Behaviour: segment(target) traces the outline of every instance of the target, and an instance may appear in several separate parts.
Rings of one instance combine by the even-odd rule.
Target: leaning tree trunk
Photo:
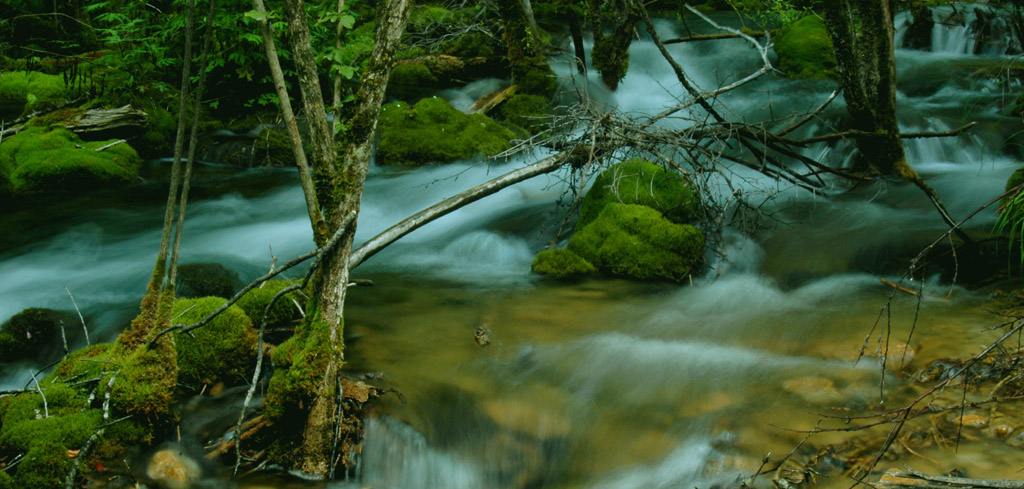
[[[892,175],[915,184],[926,194],[943,219],[965,242],[972,243],[971,239],[962,231],[948,212],[936,193],[907,162],[900,138],[896,115],[896,84],[893,19],[890,0],[831,0],[824,2],[826,27],[832,42],[839,70],[840,84],[854,128],[867,134],[856,139],[857,150],[870,168],[882,175]]]
[[[324,229],[316,229],[319,223],[313,222],[318,241],[333,234],[342,226],[347,216],[357,214],[372,151],[373,136],[399,39],[404,31],[412,0],[392,0],[379,3],[374,48],[360,82],[354,116],[349,120],[345,146],[339,156],[327,120],[327,108],[324,103],[303,0],[286,0],[289,36],[305,113],[310,129],[310,158],[315,169],[311,188],[303,188],[308,193],[314,191],[323,213]],[[303,433],[300,470],[313,476],[324,477],[331,469],[332,436],[339,407],[338,397],[339,375],[343,362],[342,316],[349,275],[349,261],[354,233],[353,224],[337,246],[323,258],[313,282],[313,294],[303,327],[310,332],[301,348],[318,350],[314,354],[325,359],[319,369]]]

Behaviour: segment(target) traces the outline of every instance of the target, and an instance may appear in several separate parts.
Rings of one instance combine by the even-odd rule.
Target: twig
[[[110,378],[107,384],[102,411],[102,419],[105,423],[100,426],[89,438],[85,444],[79,451],[73,460],[72,466],[65,480],[65,489],[72,489],[74,486],[74,482],[78,469],[81,460],[86,457],[94,442],[105,433],[105,429],[112,425],[130,418],[130,416],[126,416],[112,422],[106,423],[109,418],[110,394],[117,375],[116,371]]]
[[[96,152],[101,152],[114,146],[127,142],[127,140],[125,139],[121,139],[116,141],[115,141],[95,149]]]
[[[80,319],[83,329],[87,346],[91,344],[87,327],[81,312],[73,296],[67,286],[64,286],[65,289],[71,300]]]
[[[42,390],[36,377],[35,373],[31,373],[32,379],[35,383],[37,391],[42,398],[44,410],[44,418],[49,418],[48,409],[48,405],[47,400]]]
[[[1024,489],[1024,481],[982,479],[978,479],[961,477],[939,476],[929,475],[913,469],[907,465],[903,465],[910,474],[900,474],[900,476],[913,476],[928,481],[970,487],[980,487],[996,489]]]
[[[910,289],[884,278],[879,278],[880,282],[902,292],[915,296],[920,296],[920,292]]]

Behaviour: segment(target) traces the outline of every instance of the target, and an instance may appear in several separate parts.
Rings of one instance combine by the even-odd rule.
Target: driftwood
[[[516,90],[516,85],[514,84],[505,88],[496,90],[488,93],[478,99],[469,109],[468,113],[479,113],[488,114],[514,94]]]
[[[131,137],[142,133],[148,125],[148,115],[144,112],[127,105],[116,109],[91,109],[86,111],[80,116],[65,126],[84,139],[110,139],[112,135]]]
[[[977,479],[973,478],[929,475],[905,466],[906,473],[892,468],[881,478],[877,485],[889,488],[940,489],[969,488],[1010,489],[1024,489],[1024,481],[1008,480]]]

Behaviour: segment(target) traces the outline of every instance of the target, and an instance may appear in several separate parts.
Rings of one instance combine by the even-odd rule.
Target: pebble
[[[1000,439],[1007,439],[1015,430],[1013,426],[1005,424],[1000,424],[992,427],[992,434],[996,437]]]

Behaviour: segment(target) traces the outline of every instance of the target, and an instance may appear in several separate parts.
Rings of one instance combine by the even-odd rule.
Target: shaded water
[[[767,207],[781,222],[755,238],[729,236],[725,257],[692,287],[601,279],[569,284],[553,283],[529,274],[531,257],[551,240],[564,212],[555,204],[565,190],[563,174],[531,180],[456,212],[408,236],[355,270],[355,277],[375,279],[377,287],[352,289],[346,309],[347,360],[353,372],[380,372],[405,398],[387,397],[380,418],[369,421],[359,478],[333,487],[417,488],[582,487],[599,488],[704,487],[755,471],[765,453],[785,454],[804,436],[777,427],[808,429],[828,406],[861,409],[880,403],[877,360],[853,361],[889,290],[877,281],[880,273],[894,273],[893,256],[911,254],[945,230],[944,225],[919,191],[905,186],[878,184],[824,198],[785,188]],[[85,202],[73,209],[46,209],[2,218],[0,225],[9,236],[0,255],[0,320],[26,307],[70,308],[63,286],[73,291],[96,337],[111,339],[133,314],[158,243],[163,190],[154,182],[107,200]],[[997,193],[1017,164],[1008,137],[1017,127],[1001,121],[1009,97],[999,77],[967,77],[982,67],[996,69],[1008,59],[968,57],[966,47],[899,53],[901,124],[906,130],[948,130],[975,119],[985,129],[954,139],[908,141],[908,160],[941,195],[954,216],[963,216]],[[196,178],[199,198],[191,205],[182,261],[220,261],[249,279],[270,267],[272,252],[284,261],[312,246],[300,191],[291,170],[249,170],[240,175],[219,165],[205,165]],[[501,164],[475,161],[412,170],[375,168],[368,181],[356,241],[364,240],[427,205],[543,155],[525,155]],[[995,339],[985,290],[972,291],[929,278],[913,343],[917,353],[906,368],[912,372],[931,359],[968,354],[965,348]],[[634,42],[630,72],[614,95],[601,89],[595,74],[576,82],[624,112],[651,113],[672,102],[682,90],[651,42]],[[722,98],[720,105],[749,120],[807,110],[824,100],[834,87],[828,83],[767,79]],[[755,68],[758,60],[740,40],[675,46],[671,49],[697,84],[707,89]],[[968,465],[972,475],[993,478],[1014,476],[999,441],[987,441],[971,447],[930,453],[919,468],[939,470]],[[903,296],[896,298],[893,338],[906,337],[917,303]],[[8,364],[2,387],[25,385],[28,366]],[[462,105],[495,81],[444,94]],[[827,131],[845,109],[837,100],[814,130]],[[848,161],[849,146],[810,153],[833,162]],[[306,485],[258,475],[238,486]],[[987,211],[971,222],[970,231],[983,236],[995,220]],[[750,191],[775,192],[775,184],[747,174]],[[490,329],[493,343],[482,349],[472,339],[478,325]],[[889,395],[897,395],[906,377],[889,374]],[[816,447],[844,439],[836,434],[815,437]],[[572,76],[568,62],[555,65],[564,78]]]

